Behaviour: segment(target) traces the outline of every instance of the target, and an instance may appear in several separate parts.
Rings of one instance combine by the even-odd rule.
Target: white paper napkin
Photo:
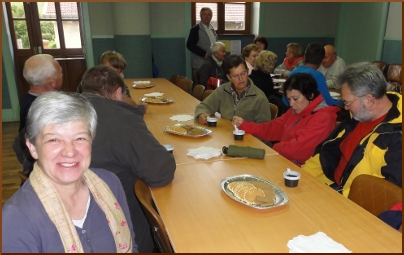
[[[336,242],[329,237],[323,232],[319,232],[309,236],[300,235],[288,241],[287,245],[290,250],[289,253],[347,253],[352,253],[347,249],[343,245]]]
[[[159,97],[163,96],[164,93],[156,92],[151,92],[153,93],[144,94],[144,96],[149,97]]]
[[[133,84],[150,84],[150,81],[134,81]]]
[[[194,149],[188,149],[188,151],[187,155],[192,156],[196,159],[209,159],[213,157],[217,157],[221,155],[222,154],[222,150],[220,149],[216,149],[212,147],[208,147],[202,146],[201,147]]]
[[[215,114],[214,114],[216,118],[221,118],[221,114],[219,112],[215,112]]]
[[[193,120],[194,118],[194,116],[190,115],[175,115],[169,118],[172,120],[179,121],[186,121]]]

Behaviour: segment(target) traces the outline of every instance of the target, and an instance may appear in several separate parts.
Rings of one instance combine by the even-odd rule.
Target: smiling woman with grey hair
[[[91,145],[96,133],[97,117],[95,110],[87,99],[78,94],[70,94],[59,92],[47,92],[38,97],[32,104],[28,114],[26,138],[26,144],[33,158],[37,161],[29,178],[24,184],[5,204],[2,211],[2,246],[3,252],[50,252],[54,253],[67,252],[136,252],[138,247],[135,243],[130,214],[123,188],[117,176],[103,169],[88,169],[91,161]]]
[[[226,76],[223,69],[223,61],[226,55],[225,44],[221,42],[214,42],[210,49],[212,53],[205,60],[199,71],[200,75],[199,79],[201,84],[207,88],[208,86],[208,81],[211,77],[213,78],[222,79],[221,83],[228,80]]]

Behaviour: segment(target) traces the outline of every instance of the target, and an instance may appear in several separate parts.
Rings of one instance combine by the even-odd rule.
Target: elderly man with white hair
[[[331,45],[327,45],[324,47],[325,51],[325,56],[320,67],[316,70],[322,73],[325,77],[327,86],[329,88],[334,88],[339,89],[338,85],[335,81],[338,75],[339,75],[345,71],[346,67],[345,61],[337,55],[337,53],[335,47]]]
[[[16,154],[18,160],[23,166],[23,173],[28,176],[32,170],[35,161],[31,155],[25,143],[25,134],[26,118],[31,105],[39,95],[49,91],[56,91],[61,90],[63,81],[62,79],[63,75],[61,66],[50,54],[38,54],[29,58],[24,64],[23,75],[30,86],[28,93],[24,96],[20,102],[20,121],[19,132],[14,141],[12,147]]]
[[[28,92],[22,99],[20,103],[20,123],[19,132],[25,127],[26,123],[26,117],[28,113],[30,107],[33,101],[41,94],[48,91],[60,90],[62,86],[62,69],[58,62],[50,55],[46,54],[38,54],[31,57],[25,62],[23,71],[23,75],[26,80],[29,84],[30,88]]]
[[[200,69],[200,84],[201,84],[207,88],[209,78],[211,77],[219,79],[222,79],[222,82],[227,80],[225,73],[222,67],[223,63],[224,58],[225,59],[226,55],[225,44],[221,42],[215,42],[210,49],[212,53],[209,55],[207,59],[205,59],[203,64]]]

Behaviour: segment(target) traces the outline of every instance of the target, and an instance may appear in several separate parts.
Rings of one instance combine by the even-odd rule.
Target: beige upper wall
[[[185,12],[185,4],[180,2],[174,3],[150,3],[150,20],[151,34],[157,37],[162,36],[179,37],[188,36],[189,30],[185,28],[186,17]]]
[[[150,3],[146,2],[140,2],[132,3],[126,2],[128,3],[113,3],[113,12],[115,20],[114,27],[115,35],[150,35],[150,12],[149,7]]]
[[[114,33],[114,16],[112,12],[112,3],[89,2],[88,4],[89,8],[89,12],[91,31],[92,35],[113,35]]]
[[[389,8],[387,24],[385,37],[387,38],[385,39],[402,39],[402,3],[396,2],[391,2]]]
[[[118,35],[150,35],[150,12],[149,7],[150,3],[146,2],[116,2],[112,3],[98,2],[91,2],[89,5],[91,32],[93,36]]]

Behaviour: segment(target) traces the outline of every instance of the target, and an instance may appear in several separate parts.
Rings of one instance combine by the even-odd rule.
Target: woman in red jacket
[[[317,85],[315,80],[311,75],[302,73],[297,73],[286,80],[283,87],[283,91],[287,98],[291,107],[285,114],[269,122],[259,124],[245,121],[240,117],[236,116],[233,119],[233,125],[263,140],[267,141],[276,142],[272,148],[291,161],[300,166],[314,153],[316,146],[322,142],[331,132],[335,128],[336,124],[337,113],[340,109],[336,106],[328,106],[317,89]]]

